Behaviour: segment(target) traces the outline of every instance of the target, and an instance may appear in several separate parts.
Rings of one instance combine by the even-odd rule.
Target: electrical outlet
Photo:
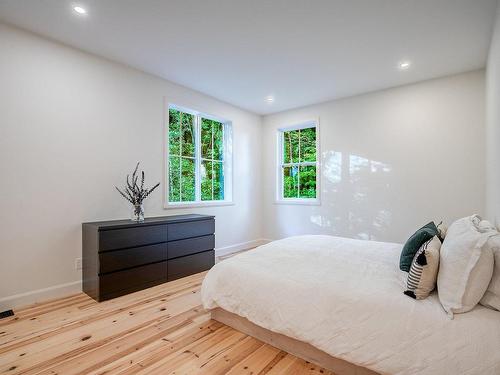
[[[75,266],[76,270],[81,270],[82,268],[82,258],[76,258],[75,261]]]

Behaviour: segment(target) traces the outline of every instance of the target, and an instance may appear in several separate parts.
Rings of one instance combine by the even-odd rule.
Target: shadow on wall
[[[323,152],[322,206],[315,207],[310,218],[311,223],[319,228],[317,232],[367,240],[383,240],[387,238],[391,225],[392,216],[390,207],[394,202],[391,183],[392,171],[391,165],[383,162],[369,159],[362,156],[334,151]]]

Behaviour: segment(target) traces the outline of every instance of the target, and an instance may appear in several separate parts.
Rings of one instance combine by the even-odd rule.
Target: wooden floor
[[[59,374],[63,375],[82,374],[248,374],[333,374],[328,371],[302,360],[210,319],[209,313],[203,310],[200,299],[200,285],[205,273],[202,273],[98,304],[83,293],[18,310],[14,317],[0,320],[0,374]]]

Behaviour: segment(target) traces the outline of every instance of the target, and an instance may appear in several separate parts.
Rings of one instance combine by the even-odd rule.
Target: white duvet
[[[219,307],[248,319],[259,326],[308,343],[334,356],[383,374],[500,374],[500,313],[479,305],[471,312],[457,315],[451,321],[440,304],[435,293],[425,300],[417,301],[404,295],[405,274],[398,267],[401,245],[397,244],[357,240],[328,236],[299,236],[273,242],[216,264],[207,275],[202,285],[202,298],[204,307],[209,309]]]

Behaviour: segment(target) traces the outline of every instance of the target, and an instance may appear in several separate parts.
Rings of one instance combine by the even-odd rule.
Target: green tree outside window
[[[317,164],[316,166],[317,157],[316,152],[317,148],[316,133],[316,127],[306,128],[286,131],[282,131],[282,198],[298,198],[315,199],[317,196],[316,185],[317,175]]]

